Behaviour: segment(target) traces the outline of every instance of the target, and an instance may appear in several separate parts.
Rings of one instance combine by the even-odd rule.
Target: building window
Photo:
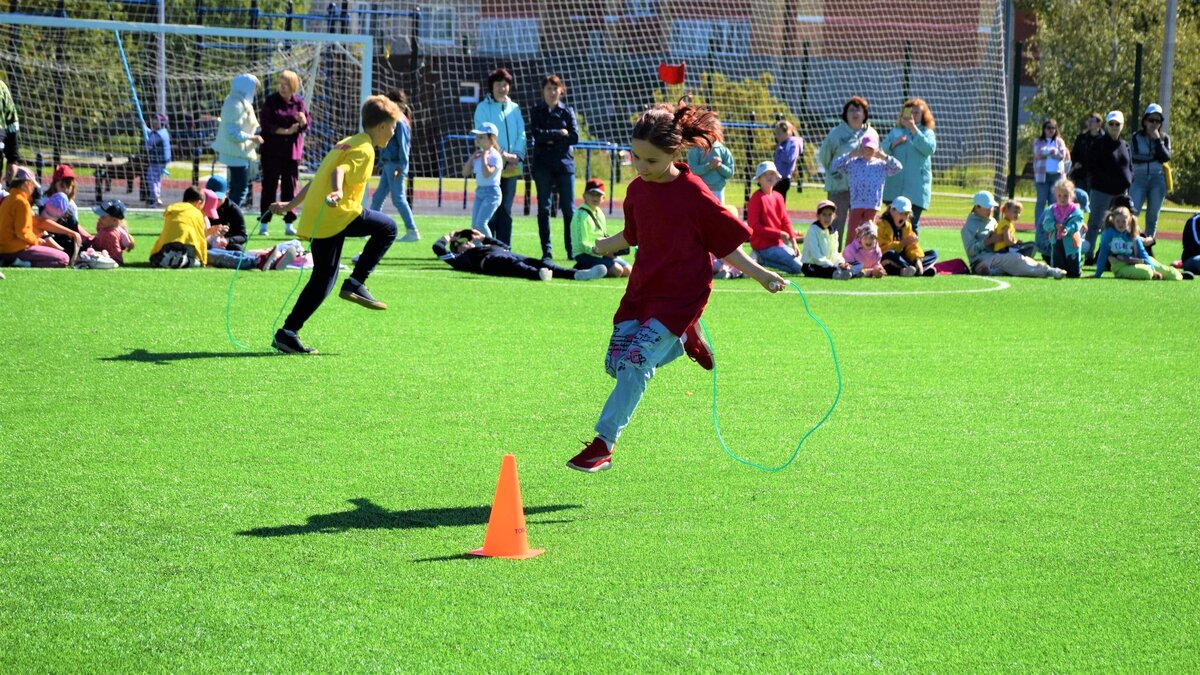
[[[689,20],[673,20],[671,27],[671,56],[677,57],[726,56],[743,56],[749,54],[750,36],[750,21],[736,19],[724,21],[702,20]]]
[[[456,42],[455,9],[451,7],[441,6],[433,6],[421,9],[420,24],[420,38],[422,42],[429,45],[444,46],[454,46]]]
[[[523,55],[532,56],[539,52],[539,24],[537,18],[485,18],[479,22],[479,39],[477,45],[477,53],[484,54]]]

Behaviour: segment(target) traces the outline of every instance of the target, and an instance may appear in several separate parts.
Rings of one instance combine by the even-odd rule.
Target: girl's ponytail
[[[688,104],[682,98],[678,105],[660,104],[647,110],[635,124],[632,135],[633,139],[646,141],[663,151],[673,155],[682,147],[696,146],[709,150],[713,144],[722,140],[722,134],[720,124],[716,114],[709,110]]]

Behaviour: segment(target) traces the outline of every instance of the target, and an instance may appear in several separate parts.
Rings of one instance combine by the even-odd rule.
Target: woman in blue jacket
[[[371,210],[381,211],[385,199],[390,192],[394,205],[405,224],[406,232],[398,241],[403,242],[412,242],[419,241],[420,237],[407,199],[406,190],[411,148],[411,112],[407,104],[407,95],[403,90],[393,89],[387,95],[389,99],[396,103],[402,113],[396,124],[395,134],[379,154],[377,158],[381,165],[380,182],[372,197]]]
[[[536,186],[538,205],[537,217],[543,259],[552,259],[552,243],[550,235],[550,215],[552,192],[557,190],[559,207],[564,222],[563,242],[568,260],[572,259],[571,228],[574,212],[575,165],[573,158],[573,147],[579,140],[575,111],[560,100],[567,90],[558,75],[549,75],[543,79],[541,90],[543,100],[531,110],[531,124],[534,146],[532,161],[532,175]]]
[[[918,232],[921,215],[929,206],[931,200],[932,178],[931,156],[936,150],[935,120],[927,103],[922,98],[911,98],[903,103],[897,124],[881,143],[881,147],[901,162],[904,169],[886,180],[883,196],[884,203],[889,203],[896,198],[902,196],[910,200],[913,207],[911,222],[914,232]]]
[[[512,224],[512,206],[525,157],[527,144],[525,124],[519,106],[508,97],[515,83],[512,75],[504,68],[496,68],[486,80],[487,97],[477,105],[473,121],[475,129],[482,129],[485,123],[493,123],[498,129],[497,141],[505,163],[501,176],[501,186],[502,203],[489,222],[489,228],[498,240],[511,246]]]

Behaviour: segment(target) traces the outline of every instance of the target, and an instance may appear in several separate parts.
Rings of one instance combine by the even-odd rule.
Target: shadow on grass
[[[351,530],[431,528],[447,526],[486,525],[489,519],[491,507],[487,505],[467,507],[459,507],[389,511],[364,498],[348,500],[356,507],[351,510],[309,516],[305,524],[255,528],[236,533],[242,536],[273,537],[322,533],[336,533]],[[527,516],[581,507],[578,505],[529,506],[524,510]]]
[[[257,358],[290,356],[276,351],[263,351],[247,352],[239,351],[217,352],[205,351],[183,352],[152,352],[142,349],[135,349],[126,354],[99,358],[98,361],[151,363],[163,365],[176,361],[221,358]],[[337,355],[330,353],[320,353],[317,357]]]

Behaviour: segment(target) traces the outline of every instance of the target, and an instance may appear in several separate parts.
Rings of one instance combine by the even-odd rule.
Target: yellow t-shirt
[[[1002,235],[1008,230],[1013,230],[1015,239],[1015,223],[1003,217],[999,222],[999,223],[994,233]],[[1010,244],[1005,240],[1001,240],[992,245],[995,252],[1001,252],[1009,248]]]
[[[322,161],[303,200],[297,231],[301,239],[333,237],[342,231],[362,213],[364,193],[375,161],[375,151],[369,136],[364,132],[342,140],[336,145],[349,145],[347,150],[332,149]],[[342,196],[336,206],[326,204],[325,199],[333,189],[332,176],[337,166],[345,167]]]
[[[170,205],[164,212],[164,223],[162,231],[150,252],[151,256],[156,255],[167,243],[178,243],[193,246],[202,264],[207,266],[207,244],[205,233],[207,222],[201,211],[191,203],[180,202]]]

